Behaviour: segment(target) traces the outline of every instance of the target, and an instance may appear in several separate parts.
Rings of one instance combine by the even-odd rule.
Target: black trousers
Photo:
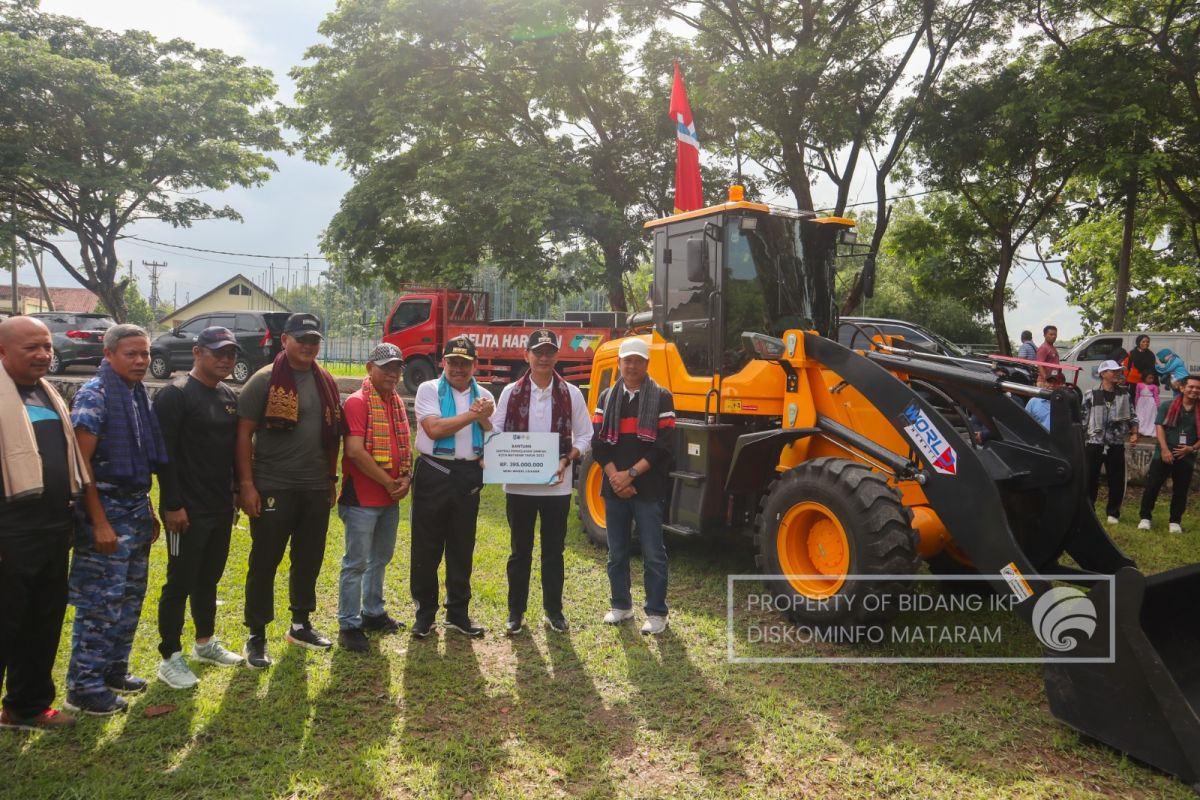
[[[219,514],[189,515],[189,526],[184,534],[164,533],[168,548],[167,577],[160,594],[158,609],[159,651],[164,659],[183,649],[181,639],[186,606],[189,601],[197,640],[212,637],[215,629],[217,587],[226,565],[230,544],[233,516],[231,511]]]
[[[1105,445],[1088,443],[1086,447],[1086,455],[1088,471],[1088,488],[1090,501],[1093,507],[1097,499],[1101,466],[1103,466],[1107,477],[1108,496],[1107,503],[1107,516],[1119,517],[1120,509],[1126,487],[1125,445]]]
[[[70,529],[55,531],[40,531],[11,535],[0,535],[0,682],[7,690],[2,705],[17,717],[30,717],[39,714],[51,706],[55,697],[52,671],[59,644],[67,601],[69,552],[72,534]]]
[[[563,556],[571,495],[524,495],[506,494],[507,502],[506,509],[510,530],[510,555],[507,562],[508,594],[508,609],[510,617],[523,616],[527,607],[536,521],[541,517],[541,581],[544,610],[550,615],[562,614],[562,592],[564,580],[564,563]]]
[[[274,581],[277,569],[290,542],[289,602],[293,623],[305,623],[316,606],[316,583],[323,560],[330,510],[329,489],[261,491],[261,512],[259,517],[250,519],[251,545],[245,591],[245,624],[253,634],[261,633],[274,617]]]
[[[1195,458],[1175,459],[1172,464],[1167,464],[1159,458],[1154,458],[1150,464],[1146,485],[1143,492],[1140,515],[1142,519],[1150,519],[1159,494],[1165,481],[1170,478],[1173,484],[1169,522],[1180,523],[1187,504],[1187,496],[1195,464]]]
[[[439,592],[438,570],[444,553],[446,564],[446,619],[463,620],[467,619],[471,592],[470,582],[483,471],[478,461],[443,461],[423,456],[418,459],[412,486],[410,570],[410,584],[418,620],[432,620],[436,613]]]

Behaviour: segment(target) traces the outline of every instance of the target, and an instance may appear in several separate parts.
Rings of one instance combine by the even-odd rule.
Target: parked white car
[[[1119,347],[1132,352],[1137,337],[1147,334],[1150,338],[1150,350],[1155,353],[1163,348],[1170,348],[1185,361],[1191,374],[1200,374],[1200,333],[1157,332],[1151,331],[1134,331],[1130,332],[1107,332],[1084,337],[1060,358],[1063,364],[1070,364],[1081,368],[1078,385],[1085,392],[1099,385],[1100,381],[1096,369],[1101,362],[1109,358]]]

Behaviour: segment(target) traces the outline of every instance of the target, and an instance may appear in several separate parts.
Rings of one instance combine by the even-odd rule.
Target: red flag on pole
[[[669,111],[670,118],[676,123],[677,139],[677,156],[674,211],[678,213],[703,208],[703,200],[699,162],[699,143],[693,118],[678,62],[674,61],[674,78]]]

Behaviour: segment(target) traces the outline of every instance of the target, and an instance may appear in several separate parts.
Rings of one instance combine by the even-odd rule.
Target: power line
[[[946,191],[942,189],[929,189],[916,192],[891,196],[884,198],[885,203],[903,199],[909,199]],[[846,204],[845,208],[850,208],[864,206],[873,206],[877,204],[876,200]],[[827,207],[814,210],[821,213],[834,211],[835,207]]]
[[[239,257],[245,257],[265,259],[311,259],[329,261],[326,257],[305,255],[297,256],[269,255],[224,251],[171,244],[142,238],[137,236],[124,236],[123,238],[176,249]]]

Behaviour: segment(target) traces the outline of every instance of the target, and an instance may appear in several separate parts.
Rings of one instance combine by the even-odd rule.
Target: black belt
[[[480,466],[480,461],[477,459],[443,459],[421,453],[420,458],[436,470],[444,474],[449,474],[451,469],[468,465]]]

